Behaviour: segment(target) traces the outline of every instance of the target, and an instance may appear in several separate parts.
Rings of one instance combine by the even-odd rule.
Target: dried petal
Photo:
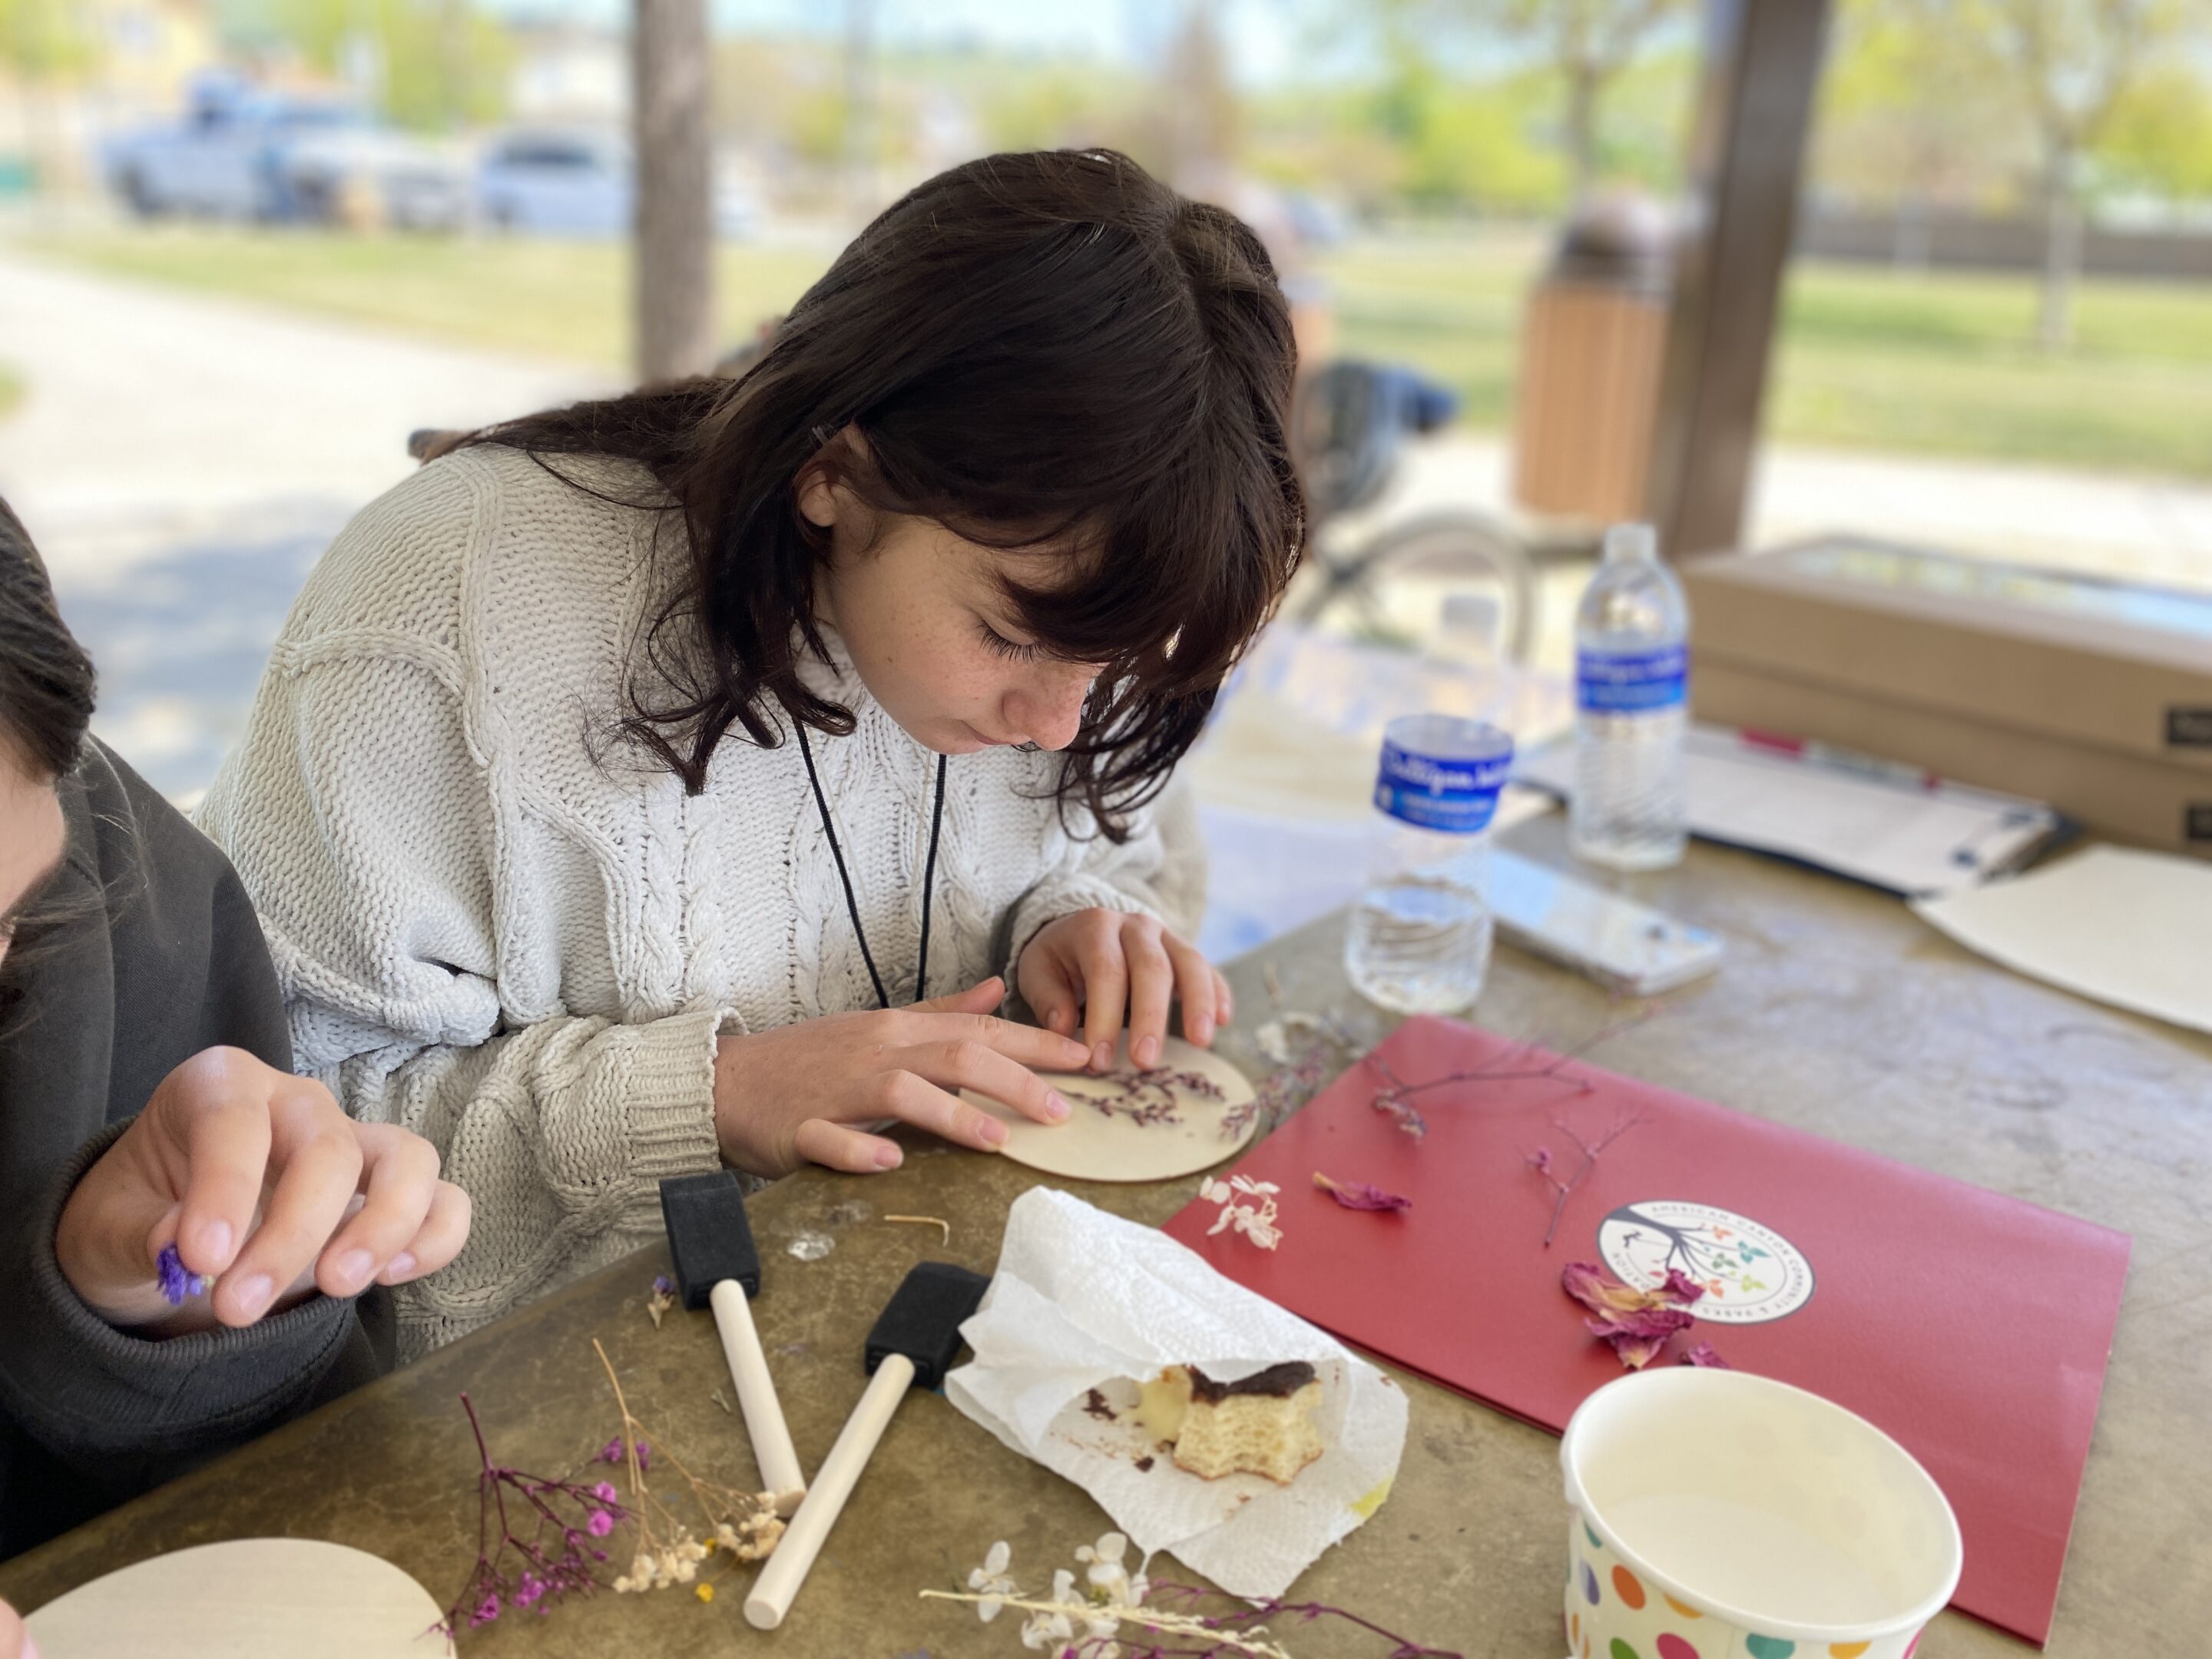
[[[1413,1206],[1410,1199],[1366,1182],[1337,1182],[1316,1171],[1313,1178],[1316,1186],[1331,1195],[1339,1205],[1348,1209],[1367,1211],[1389,1211],[1409,1210]]]
[[[1656,1339],[1661,1341],[1675,1332],[1687,1328],[1696,1322],[1693,1316],[1680,1309],[1659,1307],[1626,1311],[1608,1316],[1587,1318],[1584,1322],[1595,1335],[1610,1340],[1620,1336]]]
[[[1701,1342],[1682,1353],[1680,1362],[1684,1364],[1704,1368],[1731,1369],[1728,1362],[1719,1355],[1710,1342]]]
[[[1607,1340],[1625,1369],[1632,1370],[1643,1369],[1663,1347],[1668,1339],[1666,1334],[1647,1336],[1622,1333],[1608,1336]]]
[[[1688,1306],[1701,1299],[1705,1294],[1705,1288],[1688,1278],[1678,1269],[1669,1267],[1663,1284],[1650,1293],[1655,1296],[1680,1306]]]
[[[1592,1263],[1570,1263],[1562,1272],[1562,1285],[1565,1292],[1592,1312],[1602,1316],[1638,1310],[1654,1305],[1654,1300],[1648,1293],[1605,1279],[1601,1270]]]

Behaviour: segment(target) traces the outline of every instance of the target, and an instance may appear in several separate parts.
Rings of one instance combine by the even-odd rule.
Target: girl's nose
[[[1006,708],[1010,725],[1027,740],[1042,750],[1055,751],[1067,747],[1074,739],[1080,727],[1084,706],[1097,677],[1097,670],[1082,665],[1054,665],[1031,683],[1010,694]]]

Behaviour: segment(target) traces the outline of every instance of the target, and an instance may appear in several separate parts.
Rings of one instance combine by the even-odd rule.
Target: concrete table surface
[[[2130,1231],[2132,1269],[2050,1651],[2061,1659],[2134,1659],[2212,1651],[2212,1040],[2108,1010],[2011,975],[1958,948],[1881,894],[1756,857],[1698,844],[1680,869],[1622,884],[1728,939],[1723,971],[1663,1000],[1662,1014],[1608,1041],[1594,1062]],[[392,1560],[446,1600],[474,1557],[476,1455],[457,1395],[470,1390],[498,1459],[544,1474],[565,1474],[619,1427],[591,1340],[606,1343],[638,1416],[691,1462],[750,1486],[752,1463],[741,1426],[709,1397],[729,1389],[708,1316],[677,1313],[655,1330],[643,1304],[665,1252],[657,1245],[1,1568],[0,1592],[27,1610],[99,1574],[153,1553],[230,1537],[284,1534],[352,1544]],[[916,1395],[902,1409],[784,1629],[763,1635],[742,1622],[742,1576],[705,1606],[682,1589],[564,1603],[546,1619],[509,1616],[462,1639],[465,1653],[694,1656],[750,1650],[856,1659],[1019,1654],[1015,1617],[984,1628],[968,1607],[920,1601],[922,1588],[954,1588],[995,1539],[1012,1540],[1018,1577],[1036,1589],[1110,1523],[1085,1493],[1004,1448],[937,1396]],[[1294,1594],[1354,1609],[1422,1644],[1476,1656],[1558,1656],[1564,1513],[1553,1437],[1401,1373],[1413,1408],[1399,1485],[1379,1515],[1305,1575]],[[750,1208],[768,1276],[755,1310],[803,1463],[816,1468],[861,1388],[860,1339],[908,1266],[936,1256],[990,1270],[1011,1200],[1040,1177],[1011,1163],[915,1142],[902,1170],[862,1180],[808,1170],[756,1197]],[[1256,1072],[1249,1033],[1264,1016],[1263,963],[1274,964],[1289,1008],[1348,1010],[1339,918],[1328,918],[1233,966],[1242,1027],[1224,1048]],[[1474,1018],[1511,1035],[1586,1033],[1606,1019],[1604,994],[1576,976],[1501,947]],[[1145,1188],[1060,1183],[1103,1207],[1157,1224],[1189,1200],[1195,1181]],[[1921,1646],[1926,1659],[2025,1653],[2024,1644],[1949,1613]],[[1376,1640],[1320,1625],[1280,1630],[1302,1659],[1385,1653]],[[1517,831],[1517,850],[1564,865],[1559,824]],[[886,1221],[892,1212],[945,1217],[952,1235]],[[803,1232],[835,1241],[817,1261],[787,1253]]]

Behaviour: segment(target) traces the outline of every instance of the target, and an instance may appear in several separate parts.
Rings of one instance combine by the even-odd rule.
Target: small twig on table
[[[1583,1155],[1583,1161],[1572,1176],[1562,1182],[1553,1170],[1552,1154],[1547,1147],[1540,1146],[1534,1153],[1523,1155],[1529,1167],[1540,1174],[1556,1192],[1554,1207],[1542,1243],[1547,1249],[1552,1246],[1567,1200],[1608,1146],[1644,1120],[1640,1115],[1619,1120],[1605,1134],[1593,1144],[1559,1118],[1552,1118],[1553,1126],[1573,1142]]]
[[[882,1218],[886,1223],[935,1225],[942,1230],[944,1242],[948,1247],[951,1229],[949,1221],[939,1217],[892,1214]]]

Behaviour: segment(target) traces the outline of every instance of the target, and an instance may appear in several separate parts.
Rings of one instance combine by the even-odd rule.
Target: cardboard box
[[[1924,767],[1950,778],[2045,800],[2099,833],[2144,845],[2212,856],[2212,599],[2057,572],[2032,570],[1841,537],[1761,553],[1691,561],[1682,570],[1693,614],[1692,706],[1698,719],[1831,742]]]

